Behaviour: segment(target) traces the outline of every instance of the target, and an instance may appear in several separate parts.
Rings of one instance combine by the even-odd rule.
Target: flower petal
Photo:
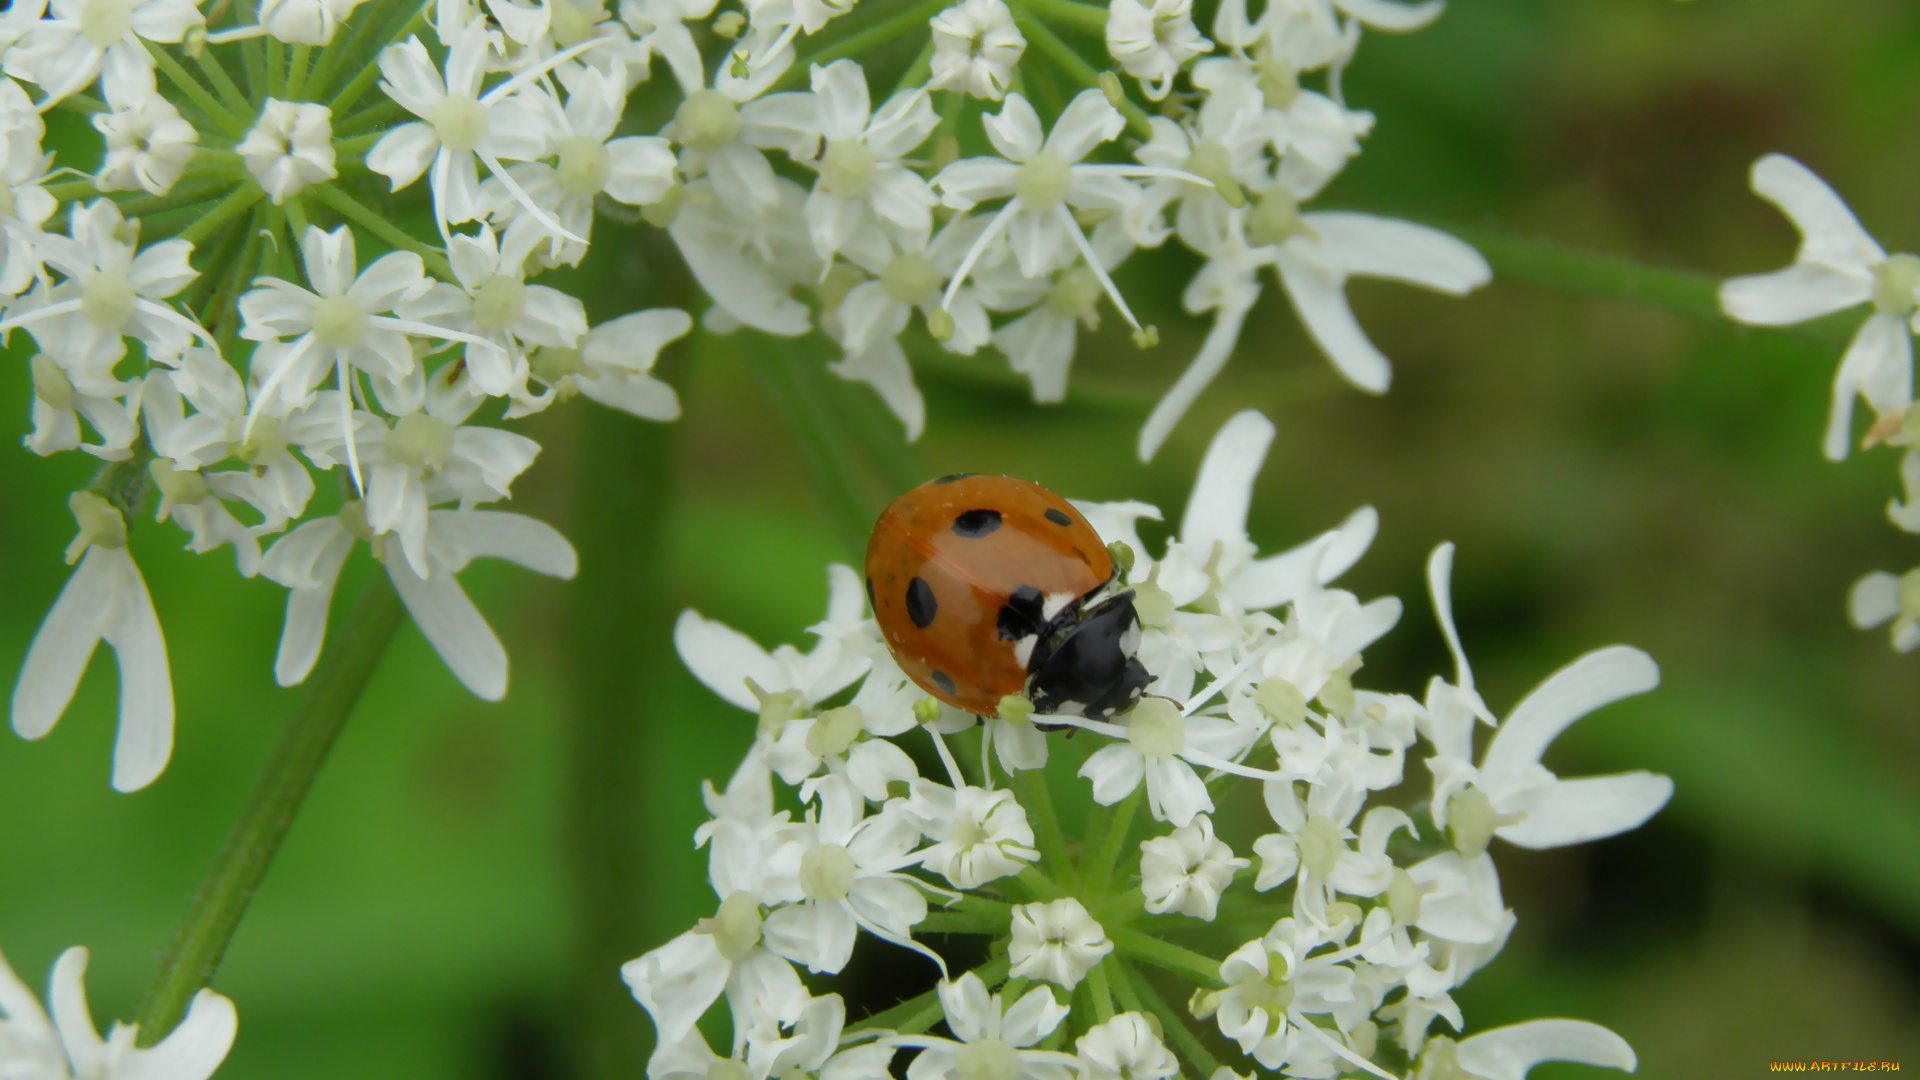
[[[1856,217],[1830,186],[1799,162],[1780,154],[1770,154],[1756,161],[1750,173],[1753,190],[1779,207],[1802,233],[1802,245],[1796,261],[1814,261],[1842,270],[1863,271],[1886,258],[1885,253],[1860,225]]]
[[[750,711],[758,711],[758,701],[744,683],[748,678],[768,692],[786,690],[786,678],[780,667],[767,652],[745,635],[716,621],[706,619],[691,609],[682,612],[674,626],[674,645],[682,660],[697,679],[731,704]]]
[[[1547,747],[1573,722],[1610,703],[1654,689],[1659,683],[1659,667],[1644,651],[1626,646],[1612,646],[1588,653],[1556,672],[1516,705],[1489,745],[1481,769],[1490,781],[1499,776],[1514,777],[1539,764]]]
[[[115,585],[114,620],[106,626],[103,637],[115,649],[120,683],[120,712],[111,783],[117,791],[130,792],[146,787],[164,770],[172,749],[175,714],[167,650],[154,606],[138,569],[125,547],[103,553],[120,579]]]
[[[1391,381],[1391,364],[1360,328],[1344,295],[1342,280],[1306,263],[1283,247],[1274,262],[1293,306],[1312,337],[1340,373],[1357,387],[1375,393],[1385,393]]]
[[[90,658],[104,631],[100,618],[115,603],[116,574],[99,555],[101,548],[89,549],[55,601],[28,649],[11,702],[12,724],[18,736],[31,740],[41,738],[51,730],[70,702]]]
[[[1548,1061],[1577,1062],[1634,1072],[1638,1059],[1626,1041],[1604,1027],[1584,1021],[1561,1019],[1541,1019],[1483,1032],[1460,1041],[1456,1048],[1458,1064],[1467,1072],[1491,1080],[1523,1080],[1533,1066]]]
[[[507,690],[508,658],[498,639],[451,572],[440,572],[425,580],[416,575],[406,559],[388,559],[387,571],[416,625],[459,681],[482,700],[499,701]]]
[[[1900,579],[1896,575],[1881,571],[1868,574],[1855,582],[1848,594],[1848,618],[1856,628],[1865,629],[1877,626],[1900,615],[1899,593]]]
[[[1321,255],[1351,274],[1403,281],[1454,295],[1462,295],[1491,281],[1492,270],[1476,249],[1443,232],[1422,225],[1364,214],[1343,212],[1319,212],[1302,215],[1303,221],[1320,235],[1316,245]]]
[[[1043,143],[1043,129],[1037,114],[1030,103],[1019,93],[1009,93],[999,113],[983,117],[982,124],[991,143],[1001,156],[1015,163],[1028,162],[1041,151]]]
[[[1721,283],[1718,294],[1721,308],[1730,318],[1753,325],[1770,326],[1790,325],[1836,312],[1866,302],[1872,295],[1872,279],[1866,275],[1846,273],[1821,264],[1801,262],[1773,273],[1732,278]]]
[[[1509,842],[1531,849],[1553,848],[1605,838],[1639,827],[1670,800],[1674,787],[1671,778],[1642,771],[1620,775],[1562,780],[1526,790],[1496,803],[1501,813],[1524,812],[1523,822],[1498,829],[1496,834]]]
[[[1178,533],[1183,544],[1203,553],[1209,551],[1217,541],[1233,547],[1246,541],[1246,522],[1254,484],[1276,432],[1275,425],[1257,410],[1245,410],[1232,417],[1214,438],[1204,458]]]

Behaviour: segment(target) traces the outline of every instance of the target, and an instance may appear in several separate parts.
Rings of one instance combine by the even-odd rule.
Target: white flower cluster
[[[1500,952],[1514,926],[1489,849],[1493,840],[1542,849],[1594,840],[1639,826],[1669,800],[1672,782],[1646,772],[1562,780],[1541,764],[1550,743],[1573,722],[1608,703],[1653,689],[1659,670],[1643,652],[1619,645],[1575,659],[1498,720],[1479,697],[1450,615],[1451,544],[1433,552],[1428,581],[1456,670],[1416,697],[1356,688],[1363,651],[1396,623],[1402,607],[1393,597],[1366,602],[1331,584],[1369,548],[1378,520],[1370,507],[1304,545],[1262,558],[1245,531],[1253,483],[1275,431],[1261,414],[1242,412],[1212,442],[1176,538],[1149,562],[1135,525],[1161,515],[1145,503],[1076,504],[1104,537],[1138,554],[1130,572],[1144,632],[1137,654],[1154,678],[1143,703],[1109,723],[1062,715],[979,718],[939,706],[905,679],[865,610],[858,574],[830,567],[831,601],[812,650],[766,649],[691,610],[676,625],[677,650],[703,684],[757,718],[756,740],[723,792],[705,788],[711,820],[697,831],[719,902],[715,916],[626,966],[623,974],[660,1032],[649,1074],[883,1080],[896,1052],[913,1049],[909,1080],[1113,1080],[1215,1072],[1203,1040],[1168,1025],[1208,1024],[1261,1069],[1302,1077],[1368,1074],[1514,1080],[1542,1059],[1582,1061],[1632,1070],[1636,1059],[1623,1040],[1590,1023],[1547,1019],[1461,1038],[1466,1025],[1451,993]],[[838,994],[813,995],[798,971],[841,972],[862,933],[940,965],[938,990],[850,1027]],[[1083,728],[1101,742],[1078,770],[1088,786],[1049,792],[1041,769],[1055,745],[1037,723]],[[993,938],[984,967],[959,974],[914,937],[928,928]],[[1257,826],[1217,819],[1227,784],[1258,782],[1268,818]],[[723,996],[733,1016],[727,1055],[711,1050],[695,1023]],[[1415,809],[1401,791],[1409,753],[1423,752],[1433,794]],[[1181,1018],[1141,972],[1157,967],[1194,987]],[[1089,833],[1069,844],[1054,808],[1069,799],[1088,807]],[[1155,824],[1130,848],[1129,825],[1143,802]],[[1237,855],[1221,834],[1256,835],[1249,857]],[[928,749],[940,765],[924,776],[907,748]],[[1174,944],[1203,939],[1211,923],[1223,933],[1217,948]]]
[[[1778,272],[1730,279],[1720,287],[1720,306],[1730,318],[1756,326],[1789,326],[1870,303],[1869,313],[1852,338],[1835,377],[1829,421],[1823,439],[1824,454],[1834,462],[1846,458],[1854,438],[1854,399],[1863,399],[1875,414],[1861,441],[1863,450],[1884,445],[1903,448],[1900,470],[1905,498],[1890,500],[1886,513],[1897,529],[1920,535],[1920,406],[1915,403],[1913,334],[1920,331],[1920,256],[1904,253],[1886,254],[1830,186],[1800,163],[1777,153],[1755,162],[1750,176],[1754,192],[1778,206],[1803,236],[1794,263]],[[1893,647],[1904,653],[1920,647],[1920,566],[1900,575],[1877,570],[1856,581],[1848,597],[1849,618],[1862,629],[1890,623]]]
[[[618,49],[601,69],[582,62],[599,37],[558,50],[542,15],[541,39],[503,33],[526,24],[443,3],[433,21],[440,66],[416,36],[381,50],[378,68],[391,101],[428,117],[376,138],[359,133],[391,106],[379,101],[345,117],[301,99],[293,71],[242,93],[217,57],[262,34],[298,45],[310,94],[351,101],[340,48],[301,54],[328,41],[353,5],[305,0],[263,5],[260,25],[209,33],[199,10],[186,0],[57,0],[7,10],[0,96],[0,330],[22,329],[35,346],[29,449],[42,456],[81,449],[106,463],[94,488],[70,499],[80,529],[66,560],[80,563],[32,643],[11,702],[14,729],[29,740],[47,734],[65,710],[95,646],[104,639],[120,662],[121,717],[112,784],[130,792],[157,778],[171,754],[174,710],[166,643],[145,583],[127,548],[130,518],[147,510],[187,531],[192,552],[231,547],[243,577],[262,576],[290,590],[275,676],[285,686],[305,680],[320,654],[335,585],[353,548],[366,541],[418,626],[465,686],[489,701],[506,693],[506,653],[456,578],[473,558],[501,558],[559,578],[576,572],[573,548],[545,523],[481,506],[504,499],[540,449],[527,437],[473,421],[497,397],[512,420],[577,394],[654,421],[678,416],[675,392],[649,373],[660,349],[692,328],[682,310],[638,311],[591,328],[580,300],[526,278],[584,256],[595,196],[641,204],[669,188],[674,159],[663,138],[611,138],[631,84]],[[334,182],[347,158],[402,185],[429,171],[439,244],[408,235]],[[105,140],[101,166],[90,178],[58,181],[40,113],[79,102]],[[214,86],[200,84],[157,45],[187,42]],[[391,250],[362,264],[357,249],[370,235]],[[323,229],[308,214],[329,208],[352,223]],[[156,220],[172,237],[143,245],[144,226]],[[338,470],[332,492],[318,487],[313,472]],[[318,84],[324,68],[346,87]]]

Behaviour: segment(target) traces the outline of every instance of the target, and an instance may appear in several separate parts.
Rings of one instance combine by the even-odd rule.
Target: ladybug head
[[[1152,677],[1135,657],[1142,631],[1131,591],[1123,591],[1079,612],[1079,618],[1051,637],[1052,648],[1032,668],[1027,692],[1037,712],[1077,715],[1103,721],[1137,703]]]

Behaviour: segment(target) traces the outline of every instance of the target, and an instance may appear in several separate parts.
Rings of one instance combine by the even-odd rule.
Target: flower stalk
[[[385,574],[375,574],[327,650],[288,726],[240,816],[194,898],[183,923],[137,1013],[141,1045],[154,1046],[179,1024],[196,993],[209,985],[246,910],[400,622],[402,610],[398,596]]]

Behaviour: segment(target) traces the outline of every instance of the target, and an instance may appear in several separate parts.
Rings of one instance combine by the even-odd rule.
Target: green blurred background
[[[1474,1030],[1549,1013],[1591,1018],[1626,1036],[1651,1077],[1746,1077],[1778,1058],[1920,1060],[1920,661],[1845,625],[1843,596],[1858,575],[1920,562],[1920,547],[1882,516],[1897,483],[1890,450],[1828,466],[1817,448],[1838,347],[1501,282],[1463,302],[1366,282],[1351,290],[1363,323],[1396,364],[1393,392],[1376,400],[1341,385],[1270,287],[1231,365],[1149,468],[1130,451],[1141,419],[1205,332],[1154,287],[1193,264],[1169,250],[1129,262],[1120,282],[1167,342],[1141,355],[1113,328],[1083,343],[1066,405],[1036,409],[998,357],[917,360],[930,407],[923,475],[967,470],[1025,475],[1078,498],[1151,500],[1176,521],[1206,439],[1238,407],[1258,406],[1279,426],[1250,527],[1269,551],[1299,541],[1367,502],[1381,508],[1382,536],[1346,585],[1408,602],[1402,626],[1370,654],[1362,685],[1418,693],[1446,661],[1421,578],[1427,550],[1456,540],[1455,610],[1484,693],[1497,712],[1580,651],[1616,641],[1643,646],[1663,664],[1662,689],[1582,723],[1548,757],[1562,775],[1649,766],[1677,779],[1673,804],[1636,834],[1566,851],[1496,851],[1519,928],[1505,954],[1458,996]],[[571,404],[526,426],[547,449],[518,487],[514,507],[558,524],[582,547],[583,574],[569,585],[482,563],[464,577],[513,657],[509,699],[489,706],[462,692],[412,628],[403,628],[237,937],[216,986],[238,1002],[242,1030],[223,1077],[565,1078],[584,1075],[573,1032],[594,1007],[630,1021],[630,1042],[600,1048],[639,1075],[648,1024],[596,955],[637,956],[712,909],[692,841],[700,778],[725,779],[752,725],[684,675],[667,644],[671,618],[689,605],[771,642],[795,641],[824,608],[825,566],[850,548],[812,488],[786,418],[742,350],[767,359],[765,339],[700,337],[661,362],[687,406],[681,423],[657,429]],[[1774,268],[1791,258],[1794,232],[1746,189],[1746,167],[1766,151],[1790,152],[1832,182],[1891,251],[1920,247],[1920,7],[1909,0],[1456,0],[1436,26],[1406,38],[1369,34],[1347,79],[1349,102],[1379,114],[1376,134],[1324,202],[1554,241],[1718,276]],[[178,550],[178,531],[141,525],[132,540],[168,633],[179,713],[175,758],[158,784],[130,797],[107,788],[115,678],[102,652],[62,725],[44,743],[0,742],[0,947],[32,985],[67,944],[91,945],[96,1016],[128,1016],[296,698],[270,680],[284,592]],[[64,577],[65,493],[89,480],[90,459],[41,461],[18,449],[1,475],[0,669],[12,673]],[[659,240],[603,222],[592,263],[572,280],[597,321],[685,289]],[[840,414],[887,426],[864,389],[828,382],[822,400]],[[22,435],[30,384],[17,347],[0,383]]]

